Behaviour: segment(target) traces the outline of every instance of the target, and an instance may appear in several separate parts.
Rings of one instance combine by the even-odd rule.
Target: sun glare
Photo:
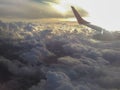
[[[53,8],[57,10],[56,11],[62,14],[66,14],[69,10],[70,12],[70,7],[71,5],[78,6],[78,4],[81,2],[78,0],[61,0],[57,3],[50,3]]]
[[[53,4],[52,7],[56,9],[56,10],[62,14],[66,14],[67,13],[67,9],[65,8],[64,7],[64,6],[57,4]]]

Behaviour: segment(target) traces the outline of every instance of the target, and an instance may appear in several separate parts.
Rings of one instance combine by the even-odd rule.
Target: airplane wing
[[[71,7],[73,12],[79,24],[81,24],[85,25],[91,23],[86,21],[80,16],[80,15],[77,11],[72,5]]]

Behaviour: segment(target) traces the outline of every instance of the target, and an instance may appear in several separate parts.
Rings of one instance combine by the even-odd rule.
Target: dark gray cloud
[[[32,1],[41,3],[50,2],[58,2],[58,0],[30,0]]]
[[[72,12],[67,12],[69,13],[65,15],[65,16],[61,14],[62,13],[56,11],[55,8],[51,7],[51,5],[47,2],[53,3],[57,3],[57,1],[55,0],[19,0],[21,1],[13,0],[0,0],[0,18],[13,19],[33,19],[48,18],[60,18],[67,17],[71,17],[73,16]],[[79,11],[86,14],[85,10],[82,9]]]

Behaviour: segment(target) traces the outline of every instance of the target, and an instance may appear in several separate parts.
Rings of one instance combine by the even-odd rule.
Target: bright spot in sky
[[[120,30],[120,9],[119,11],[120,5],[120,0],[60,0],[59,3],[60,4],[54,4],[53,7],[57,9],[60,12],[64,14],[68,12],[70,8],[71,5],[76,7],[78,8],[82,8],[88,12],[89,14],[89,16],[85,18],[87,19],[85,20],[87,20],[92,23],[102,27],[111,31],[111,30],[115,31],[113,30]]]
[[[67,9],[65,8],[66,7],[58,4],[56,4],[52,3],[52,7],[54,8],[59,12],[64,15],[65,14],[67,13]]]

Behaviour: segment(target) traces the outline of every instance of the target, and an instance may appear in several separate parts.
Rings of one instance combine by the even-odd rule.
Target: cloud
[[[98,41],[92,40],[92,36],[87,37],[85,32],[81,31],[80,33],[72,31],[74,32],[70,32],[68,31],[73,29],[74,31],[76,29],[81,30],[76,27],[72,27],[71,24],[63,23],[57,23],[38,24],[17,22],[15,23],[6,23],[0,22],[0,68],[1,66],[0,71],[4,73],[0,73],[0,78],[4,79],[1,75],[8,75],[4,78],[8,80],[4,83],[10,83],[13,87],[19,85],[20,85],[19,90],[22,86],[21,85],[25,86],[22,90],[26,88],[26,89],[33,90],[119,90],[120,88],[120,77],[119,79],[120,73],[120,49],[119,51],[120,45],[120,41],[118,40],[103,42],[105,41]],[[17,85],[12,84],[12,82],[8,79],[12,79],[12,81],[18,82]],[[60,34],[53,33],[51,33],[58,29]],[[47,29],[47,30],[44,28],[51,28],[51,30]],[[46,62],[52,62],[54,63],[47,63]],[[47,61],[45,62],[45,61],[47,57]],[[41,63],[42,60],[44,63]],[[0,88],[1,90],[1,86],[0,84]],[[13,90],[17,90],[19,89],[15,89]],[[20,36],[22,37],[17,37]]]
[[[52,3],[56,3],[56,1],[52,0],[43,0],[45,1],[41,0],[22,0],[18,1],[14,0],[1,0],[0,3],[0,9],[1,15],[0,13],[0,18],[13,19],[34,19],[49,18],[62,18],[64,17],[63,14],[61,14],[60,12],[56,12],[58,11],[54,9],[56,8],[51,7],[51,6],[48,2]],[[72,12],[68,12],[65,17],[69,17],[73,16]],[[81,12],[85,12],[85,11],[81,9]]]
[[[59,1],[57,0],[30,0],[32,1],[40,3],[52,2],[58,3],[57,2]]]

